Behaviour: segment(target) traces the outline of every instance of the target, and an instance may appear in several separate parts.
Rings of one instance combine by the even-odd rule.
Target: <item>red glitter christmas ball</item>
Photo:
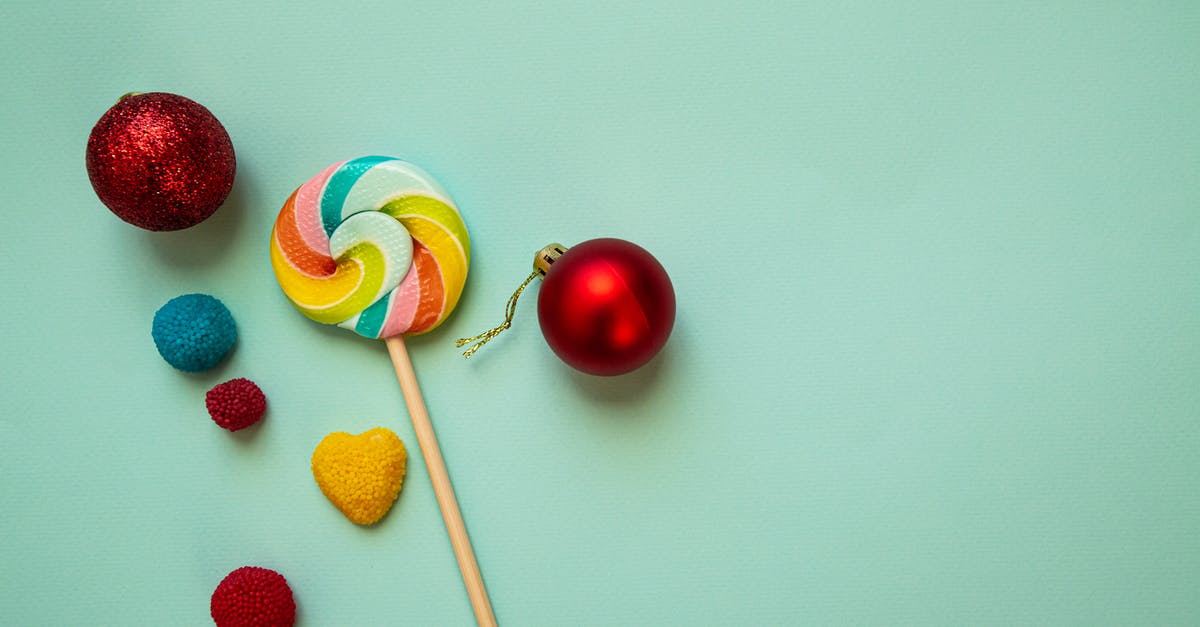
[[[272,570],[259,567],[245,566],[232,571],[222,580],[213,593],[210,602],[210,614],[218,627],[289,627],[294,624],[296,608],[292,592],[283,576]]]
[[[252,425],[260,420],[266,409],[265,395],[255,383],[245,378],[237,378],[214,386],[206,394],[206,407],[213,420],[220,426],[230,431],[237,431]]]
[[[610,238],[590,240],[567,249],[547,271],[538,299],[538,318],[545,338],[550,347],[564,362],[585,373],[606,376],[623,374],[639,368],[655,356],[665,344],[672,330],[676,313],[676,301],[672,284],[663,266],[646,250],[628,241]]]
[[[206,219],[224,202],[232,187],[236,168],[233,146],[226,130],[209,110],[188,98],[168,93],[127,94],[105,113],[95,125],[88,140],[86,156],[87,171],[93,187],[103,204],[124,221],[151,231],[170,231],[190,227]]]

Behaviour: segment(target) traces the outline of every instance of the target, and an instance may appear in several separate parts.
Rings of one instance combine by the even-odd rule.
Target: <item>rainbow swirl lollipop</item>
[[[285,203],[275,223],[270,242],[270,256],[275,275],[286,296],[304,315],[318,322],[339,325],[371,339],[426,333],[439,325],[452,312],[461,295],[469,267],[470,245],[466,226],[448,193],[428,174],[415,165],[393,158],[372,156],[335,163],[297,188]]]

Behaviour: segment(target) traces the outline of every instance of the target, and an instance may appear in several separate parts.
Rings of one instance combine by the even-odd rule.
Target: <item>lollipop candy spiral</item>
[[[371,339],[426,333],[439,325],[453,310],[461,295],[469,266],[470,244],[466,227],[450,196],[430,175],[414,165],[391,157],[362,157],[333,164],[302,185],[287,199],[274,225],[270,243],[270,258],[277,280],[288,299],[307,317],[324,324],[336,324]]]

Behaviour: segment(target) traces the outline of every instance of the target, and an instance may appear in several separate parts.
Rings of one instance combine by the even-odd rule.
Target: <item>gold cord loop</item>
[[[455,344],[459,348],[474,343],[470,348],[463,352],[463,356],[469,358],[481,347],[490,341],[502,332],[510,327],[516,312],[516,306],[519,297],[534,278],[542,274],[540,270],[535,270],[529,275],[508,300],[505,312],[505,321],[500,325],[473,337],[458,339]]]
[[[518,298],[535,277],[545,277],[551,266],[568,250],[562,245],[555,242],[542,248],[535,256],[533,265],[534,270],[517,289],[508,300],[505,312],[505,321],[500,325],[473,337],[458,339],[455,344],[458,348],[474,343],[470,348],[463,352],[463,356],[469,358],[481,347],[493,339],[502,332],[511,327],[512,321],[515,315]]]

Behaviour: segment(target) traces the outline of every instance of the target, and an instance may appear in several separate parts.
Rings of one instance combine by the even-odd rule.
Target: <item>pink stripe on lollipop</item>
[[[404,278],[392,294],[389,310],[379,337],[386,338],[402,334],[410,328],[420,300],[420,285],[416,272],[416,265],[412,264]]]
[[[298,230],[303,240],[309,248],[326,256],[330,256],[329,238],[324,229],[320,207],[321,200],[327,182],[336,170],[347,161],[341,161],[330,166],[302,185],[296,194],[294,201],[295,212]]]

